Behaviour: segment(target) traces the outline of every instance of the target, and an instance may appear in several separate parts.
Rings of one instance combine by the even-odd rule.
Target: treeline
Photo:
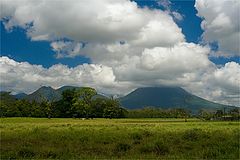
[[[204,110],[200,110],[196,116],[201,119],[204,120],[239,120],[240,118],[240,108],[235,107],[235,108],[230,109],[226,111],[225,110],[225,109],[214,111],[216,112],[211,112]]]
[[[44,99],[40,102],[24,100],[18,100],[11,96],[9,92],[1,92],[1,98],[0,111],[1,117],[45,117],[52,118],[50,117],[61,118],[117,118],[121,118],[125,117],[127,111],[124,108],[120,107],[120,103],[116,100],[112,98],[106,98],[98,97],[96,90],[91,88],[86,87],[84,88],[67,90],[63,91],[61,100],[53,102],[47,101],[49,100]]]
[[[122,107],[121,106],[118,100],[112,98],[108,98],[98,95],[95,89],[86,87],[83,88],[66,90],[62,92],[62,98],[57,101],[49,101],[43,98],[41,102],[23,100],[25,99],[20,100],[16,99],[8,92],[1,92],[0,97],[0,117],[28,117],[69,118],[131,118],[185,118],[196,117],[205,120],[239,120],[240,115],[239,108],[234,108],[225,112],[224,110],[218,110],[214,112],[210,112],[205,110],[201,110],[196,114],[191,113],[190,111],[182,108],[165,109],[150,107],[146,107],[142,109],[131,110],[127,110]]]
[[[127,114],[127,117],[132,118],[187,118],[191,117],[191,111],[185,109],[179,108],[168,109],[164,109],[152,107],[146,107],[142,109],[129,110]]]
[[[126,117],[133,118],[186,118],[184,119],[191,118],[198,118],[204,120],[239,120],[240,118],[240,108],[234,108],[224,111],[224,109],[215,111],[201,110],[197,111],[199,112],[193,113],[189,110],[181,108],[165,109],[158,108],[152,107],[146,107],[142,109],[130,110],[128,111]]]

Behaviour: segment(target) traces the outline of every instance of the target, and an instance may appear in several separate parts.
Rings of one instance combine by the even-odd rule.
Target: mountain
[[[28,95],[25,99],[32,101],[34,100],[38,102],[40,102],[44,100],[54,101],[57,100],[61,99],[61,93],[57,91],[51,87],[48,87],[44,86],[40,88],[34,92]]]
[[[19,93],[14,95],[13,96],[17,99],[23,99],[27,97],[28,95],[25,93]]]
[[[118,99],[123,107],[130,109],[138,109],[149,106],[150,107],[173,108],[183,108],[191,110],[192,112],[196,112],[201,109],[211,110],[213,111],[217,109],[221,109],[225,107],[230,109],[230,106],[214,103],[194,95],[189,93],[183,89],[179,87],[147,87],[145,88],[139,88],[127,95]],[[44,100],[55,101],[60,100],[62,96],[62,92],[68,89],[78,89],[82,87],[64,86],[57,89],[54,89],[50,87],[43,86],[34,92],[28,95],[24,94],[14,95],[13,97],[19,99],[23,98],[31,101],[36,100],[34,101],[40,102]],[[94,98],[109,98],[106,95],[98,93]]]
[[[139,88],[127,95],[121,98],[119,98],[121,105],[129,109],[137,109],[142,108],[148,106],[166,108],[183,108],[191,110],[193,112],[195,112],[201,109],[212,110],[220,109],[226,107],[230,107],[225,105],[214,103],[189,93],[183,89],[179,87],[147,87],[145,88]]]
[[[62,96],[62,92],[66,90],[73,89],[79,89],[82,87],[68,86],[64,86],[57,89],[54,89],[50,87],[48,87],[44,86],[40,88],[31,94],[28,95],[24,98],[31,101],[36,100],[34,101],[40,102],[44,100],[52,101],[56,101],[60,100]],[[97,94],[97,95],[93,97],[96,98],[107,98],[107,97],[101,94]]]

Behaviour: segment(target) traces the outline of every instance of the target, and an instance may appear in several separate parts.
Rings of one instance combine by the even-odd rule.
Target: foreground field
[[[101,158],[113,159],[117,158],[124,159],[189,159],[239,159],[239,130],[240,132],[239,122],[203,122],[193,119],[186,122],[180,119],[100,119],[87,120],[75,119],[48,119],[26,118],[1,118],[1,122],[0,126],[1,132],[1,159],[27,159],[31,158],[38,159],[81,159],[85,158],[90,159],[103,159]]]

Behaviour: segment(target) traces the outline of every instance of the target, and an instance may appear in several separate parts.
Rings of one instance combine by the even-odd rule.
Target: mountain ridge
[[[119,98],[120,104],[129,109],[138,109],[146,107],[150,107],[171,108],[183,108],[188,109],[194,112],[199,111],[197,110],[203,109],[212,110],[221,109],[225,107],[232,107],[226,105],[215,103],[194,95],[179,87],[172,87],[163,86],[159,87],[148,87],[138,88],[127,95],[123,97]]]
[[[69,86],[63,86],[56,89],[53,88],[49,86],[43,86],[33,92],[29,94],[22,93],[14,95],[13,96],[17,99],[25,99],[31,101],[41,102],[46,100],[49,101],[57,101],[61,99],[62,97],[62,92],[69,89],[79,89],[83,87]],[[107,97],[103,94],[99,94],[99,93],[93,98],[105,98]],[[20,96],[24,94],[24,97],[22,97]]]
[[[170,108],[181,108],[188,109],[194,112],[201,109],[214,110],[221,109],[225,107],[233,107],[229,106],[212,102],[204,99],[200,97],[194,95],[179,87],[159,86],[161,87],[146,87],[138,88],[131,92],[125,96],[117,98],[122,106],[128,109],[140,109],[145,107],[149,107]],[[54,90],[52,87],[42,86],[31,94],[27,95],[23,98],[19,98],[19,96],[15,95],[15,98],[20,99],[25,99],[31,101],[35,101],[40,102],[44,100],[52,101],[56,101],[61,99],[62,93],[64,90],[71,89],[78,89],[82,87],[70,86],[63,86]],[[98,93],[95,98],[110,98],[102,94]]]

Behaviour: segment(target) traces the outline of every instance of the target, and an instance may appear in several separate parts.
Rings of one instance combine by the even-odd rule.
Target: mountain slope
[[[49,87],[44,86],[40,88],[34,92],[28,95],[25,99],[32,101],[34,100],[38,102],[40,102],[46,100],[52,101],[59,100],[61,97],[61,93],[50,87]]]
[[[188,109],[194,111],[194,112],[199,110],[200,109],[204,109],[213,110],[222,108],[227,106],[208,101],[204,99],[191,94],[179,87],[147,87],[145,88],[139,88],[127,95],[119,99],[121,104],[125,107],[131,109],[135,109],[142,108],[147,106],[151,106],[165,108],[174,108],[179,107]]]
[[[25,93],[19,93],[14,95],[13,96],[17,99],[23,99],[27,97],[28,95]]]
[[[79,89],[82,87],[68,86],[64,86],[57,89],[54,89],[50,87],[48,87],[44,86],[40,88],[31,94],[28,95],[24,98],[30,101],[34,101],[33,100],[37,102],[41,102],[45,100],[52,101],[57,101],[61,99],[62,97],[62,92],[66,90],[73,89]],[[101,94],[97,94],[97,95],[92,98],[107,98],[107,97]]]

